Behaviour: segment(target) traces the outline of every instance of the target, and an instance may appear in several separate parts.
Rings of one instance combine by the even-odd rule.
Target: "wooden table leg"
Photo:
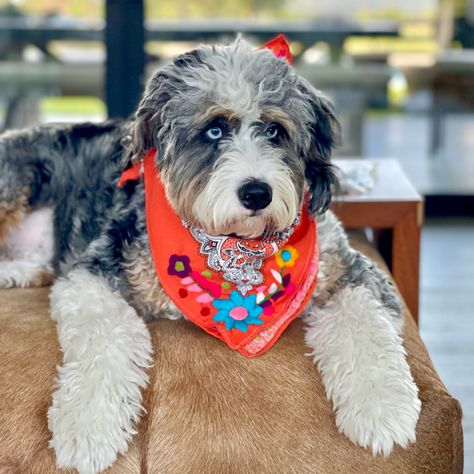
[[[423,207],[422,203],[415,203],[412,210],[393,227],[392,254],[392,273],[399,290],[416,322],[418,325],[419,303],[419,270],[420,248],[420,233],[422,221]]]

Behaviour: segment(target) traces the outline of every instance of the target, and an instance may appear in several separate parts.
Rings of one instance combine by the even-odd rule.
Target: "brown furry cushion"
[[[146,415],[129,450],[107,473],[346,473],[462,473],[462,438],[460,405],[449,394],[437,376],[411,317],[406,313],[405,343],[416,382],[420,388],[423,407],[417,430],[417,442],[405,451],[397,447],[389,458],[373,457],[371,453],[353,444],[336,430],[333,411],[325,396],[320,376],[306,353],[300,321],[294,322],[269,352],[254,359],[247,359],[186,321],[157,321],[152,326],[156,362],[150,373],[150,386],[145,395]],[[54,324],[49,318],[48,288],[2,290],[0,313],[0,473],[45,474],[56,472],[54,454],[47,446],[49,437],[46,416],[55,375],[55,367],[61,360]]]

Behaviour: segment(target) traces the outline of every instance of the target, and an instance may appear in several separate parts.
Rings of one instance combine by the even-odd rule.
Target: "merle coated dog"
[[[335,173],[329,161],[339,127],[330,101],[295,72],[286,61],[266,50],[254,50],[241,39],[228,46],[203,47],[183,55],[156,73],[149,83],[133,120],[106,124],[52,125],[6,133],[0,139],[0,237],[1,241],[0,286],[39,286],[51,281],[51,316],[56,322],[63,358],[47,418],[59,467],[76,468],[82,473],[96,473],[111,465],[118,454],[125,452],[143,408],[141,391],[147,384],[146,368],[152,361],[152,347],[146,321],[155,318],[179,318],[180,314],[160,286],[153,268],[146,231],[143,184],[139,181],[119,189],[116,184],[123,170],[140,159],[152,147],[159,149],[156,160],[171,205],[178,215],[214,235],[259,236],[268,229],[283,229],[293,222],[306,192],[310,193],[310,210],[318,219],[320,255],[318,283],[314,296],[302,315],[306,323],[306,340],[334,407],[337,427],[357,444],[388,456],[396,443],[404,447],[415,440],[415,429],[420,410],[418,391],[408,367],[400,335],[402,325],[401,304],[388,278],[366,258],[350,248],[342,227],[328,208]],[[250,179],[254,185],[251,204],[239,191]]]

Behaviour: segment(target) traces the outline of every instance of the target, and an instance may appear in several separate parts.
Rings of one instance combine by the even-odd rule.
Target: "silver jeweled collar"
[[[200,253],[208,256],[207,264],[210,269],[222,273],[222,277],[227,281],[236,285],[238,291],[244,295],[254,287],[260,285],[263,281],[263,276],[260,270],[264,264],[264,260],[275,254],[289,239],[300,222],[300,212],[290,227],[259,239],[245,239],[228,236],[211,236],[202,230],[190,225],[187,221],[182,220],[184,227],[188,229],[196,241],[200,243]]]

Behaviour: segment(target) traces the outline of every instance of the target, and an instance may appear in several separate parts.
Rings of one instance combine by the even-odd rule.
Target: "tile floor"
[[[420,330],[422,338],[427,346],[435,366],[442,380],[452,395],[460,401],[463,409],[464,448],[465,456],[465,474],[474,474],[474,219],[437,219],[427,221],[422,233]]]

